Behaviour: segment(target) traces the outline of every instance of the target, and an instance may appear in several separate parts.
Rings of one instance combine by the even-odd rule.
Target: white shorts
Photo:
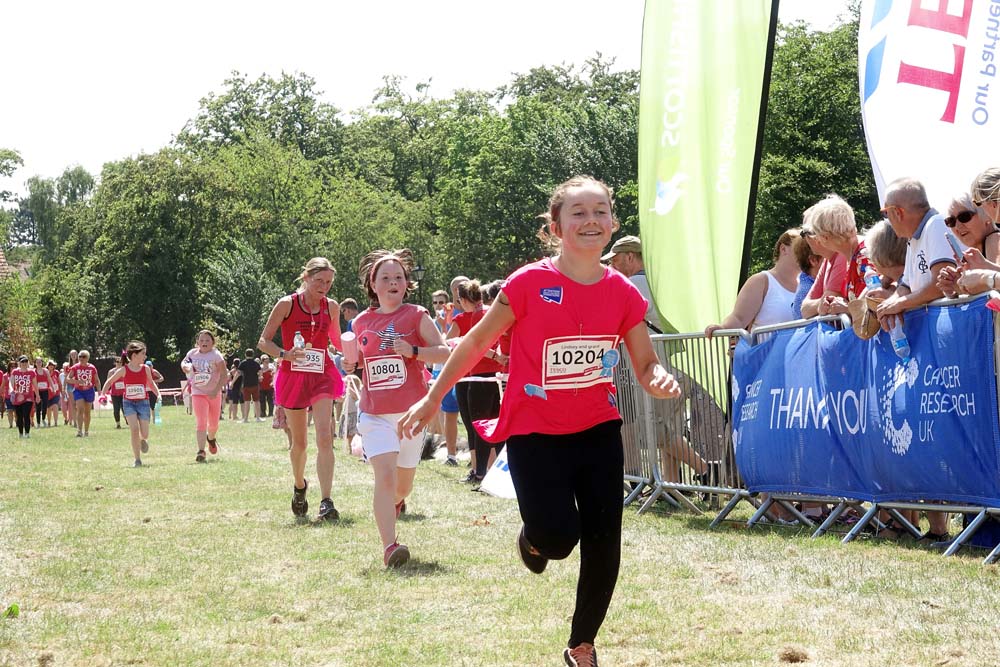
[[[357,430],[361,436],[365,456],[369,460],[379,455],[393,452],[398,454],[397,466],[403,468],[416,468],[420,461],[422,448],[423,432],[415,433],[412,438],[399,440],[396,431],[397,423],[404,413],[377,415],[363,413],[359,415]]]

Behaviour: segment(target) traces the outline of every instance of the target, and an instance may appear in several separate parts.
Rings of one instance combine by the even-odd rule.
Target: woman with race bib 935
[[[329,344],[340,347],[339,304],[327,296],[335,277],[335,270],[327,258],[315,257],[307,262],[300,275],[301,287],[296,292],[280,299],[272,310],[258,343],[258,348],[279,360],[280,370],[275,381],[275,400],[284,410],[292,441],[289,452],[294,480],[291,508],[295,517],[303,517],[308,513],[306,467],[308,440],[308,416],[307,409],[311,408],[316,429],[317,458],[316,469],[321,491],[321,500],[318,519],[330,521],[338,520],[339,516],[331,497],[335,460],[334,456],[332,422],[333,400],[343,394],[343,380],[327,350]],[[280,348],[273,340],[280,328],[282,344]],[[301,338],[297,345],[297,333]]]
[[[620,273],[601,264],[600,257],[618,224],[613,215],[611,190],[592,177],[576,177],[558,186],[551,197],[541,236],[559,247],[558,254],[518,269],[503,284],[501,293],[481,321],[461,341],[428,394],[400,420],[399,429],[404,436],[422,427],[437,409],[443,395],[508,328],[511,332],[510,373],[497,423],[477,422],[477,428],[488,442],[507,441],[508,461],[523,524],[515,545],[527,569],[540,574],[551,559],[565,559],[579,542],[581,558],[576,601],[569,642],[562,655],[567,665],[597,665],[594,640],[609,607],[620,566],[623,468],[621,425],[613,379],[620,340],[626,344],[639,385],[655,398],[677,398],[681,391],[676,381],[659,363],[644,322],[647,304],[636,287]]]

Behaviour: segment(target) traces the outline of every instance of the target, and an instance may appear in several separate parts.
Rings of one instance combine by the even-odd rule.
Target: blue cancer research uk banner
[[[905,330],[913,354],[909,362],[899,360],[886,333],[861,341],[850,329],[839,331],[822,322],[779,332],[753,347],[742,340],[736,348],[733,381],[733,439],[737,466],[752,492],[786,492],[840,496],[876,502],[931,500],[1000,506],[1000,441],[995,370],[993,318],[982,297],[959,306],[931,307],[906,313]]]

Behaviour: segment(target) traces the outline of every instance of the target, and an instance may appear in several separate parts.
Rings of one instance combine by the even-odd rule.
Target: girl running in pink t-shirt
[[[198,333],[195,347],[188,351],[181,364],[182,370],[189,379],[188,386],[191,392],[191,404],[196,420],[196,438],[198,449],[195,462],[202,463],[206,462],[206,444],[209,452],[214,455],[218,453],[218,445],[216,438],[221,414],[222,392],[227,378],[226,363],[221,353],[216,349],[214,334],[207,330],[203,330]]]
[[[279,360],[280,369],[275,380],[275,403],[283,407],[292,440],[290,456],[294,481],[291,508],[295,516],[304,517],[308,512],[306,467],[308,439],[307,409],[311,407],[316,431],[317,457],[316,466],[321,492],[321,500],[318,518],[331,521],[340,519],[331,497],[335,460],[333,448],[332,413],[333,400],[343,394],[343,381],[328,351],[329,344],[340,347],[339,304],[327,296],[335,277],[335,270],[327,258],[315,257],[307,262],[300,276],[301,286],[298,291],[279,300],[272,310],[258,343],[258,348]],[[273,340],[280,328],[282,345],[278,346]],[[304,347],[295,345],[296,333],[302,337]]]
[[[405,500],[411,491],[422,448],[422,432],[400,439],[395,425],[407,408],[426,393],[427,385],[424,375],[426,363],[442,363],[447,359],[449,352],[440,333],[424,308],[403,302],[408,292],[416,287],[409,277],[413,266],[410,250],[385,251],[380,249],[363,258],[359,270],[360,279],[374,306],[353,319],[352,330],[356,336],[359,355],[358,364],[364,369],[358,428],[365,454],[372,466],[375,477],[373,508],[383,547],[383,562],[386,567],[398,567],[409,559],[409,549],[397,541],[396,521],[405,508]],[[345,360],[342,364],[346,373],[352,374],[356,365]]]
[[[631,281],[600,263],[601,254],[617,227],[610,188],[591,177],[577,177],[557,187],[550,200],[545,235],[561,245],[558,255],[519,269],[504,282],[502,291],[481,322],[464,337],[426,397],[414,405],[398,423],[402,435],[423,427],[436,410],[444,393],[489,350],[504,331],[511,329],[510,373],[498,423],[482,429],[482,436],[492,442],[507,440],[508,461],[523,523],[516,545],[521,558],[530,571],[541,574],[550,559],[565,559],[579,542],[581,560],[575,612],[564,658],[568,665],[597,664],[593,643],[609,606],[620,566],[623,463],[621,427],[612,375],[619,358],[618,342],[625,341],[639,384],[654,398],[677,398],[681,391],[676,381],[659,363],[644,322],[646,303]]]

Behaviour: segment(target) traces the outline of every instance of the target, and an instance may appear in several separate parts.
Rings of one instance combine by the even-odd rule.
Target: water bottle
[[[305,349],[305,341],[303,336],[302,336],[300,331],[296,331],[294,336],[293,347],[300,349]]]
[[[162,398],[158,396],[156,402],[154,406],[154,424],[162,424],[161,411],[162,402]]]
[[[894,324],[889,333],[895,353],[903,362],[908,362],[911,357],[911,348],[903,329],[902,321],[897,317]]]
[[[878,274],[872,266],[868,264],[865,269],[864,277],[864,281],[869,291],[873,291],[881,288],[882,286],[880,278]]]

